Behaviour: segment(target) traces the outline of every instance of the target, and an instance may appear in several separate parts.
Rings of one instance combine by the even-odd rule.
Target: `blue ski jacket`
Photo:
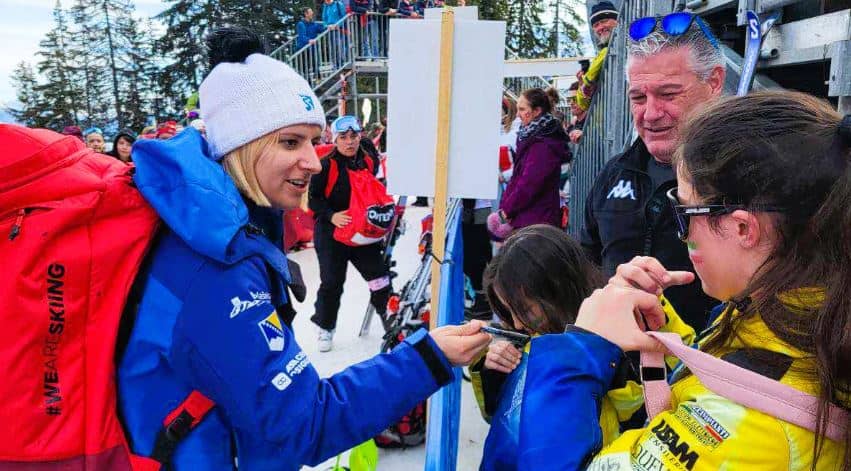
[[[251,220],[241,195],[220,164],[210,159],[204,139],[193,129],[188,129],[169,141],[140,140],[134,147],[135,182],[148,202],[156,209],[167,227],[150,253],[150,266],[140,275],[144,284],[136,320],[118,370],[119,407],[133,452],[150,457],[165,417],[197,389],[217,405],[177,446],[171,462],[175,470],[214,470],[241,469],[296,470],[305,464],[315,465],[376,435],[454,377],[450,364],[425,331],[411,336],[390,353],[380,355],[321,380],[286,325],[282,323],[274,307],[284,303],[289,274],[284,254],[274,246]]]
[[[311,39],[314,39],[325,30],[326,25],[322,23],[314,21],[309,22],[304,20],[302,20],[297,23],[296,29],[297,33],[296,45],[296,49],[300,49],[307,45]]]

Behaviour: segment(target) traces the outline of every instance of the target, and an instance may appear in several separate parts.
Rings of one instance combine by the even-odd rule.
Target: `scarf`
[[[518,135],[518,142],[528,139],[530,137],[540,135],[549,135],[556,131],[560,124],[558,120],[551,113],[545,113],[532,121],[527,125],[521,126]]]

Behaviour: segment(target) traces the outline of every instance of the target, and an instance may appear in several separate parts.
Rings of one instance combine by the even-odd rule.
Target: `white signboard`
[[[468,20],[473,21],[478,20],[478,6],[467,6],[465,7],[452,7],[456,21],[461,20]],[[444,8],[426,8],[424,18],[427,20],[440,20]]]
[[[496,199],[498,183],[498,157],[503,85],[505,22],[456,20],[454,33],[448,197]],[[437,20],[408,21],[395,19],[390,21],[389,63],[388,106],[388,188],[391,194],[402,195],[434,196],[441,21]]]

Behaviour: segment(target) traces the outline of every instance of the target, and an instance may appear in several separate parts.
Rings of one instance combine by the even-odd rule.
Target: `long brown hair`
[[[729,304],[744,311],[734,319],[727,315],[704,347],[708,351],[716,351],[729,343],[743,320],[758,314],[778,339],[813,356],[816,369],[808,372],[821,389],[813,469],[823,446],[828,403],[833,403],[847,408],[851,382],[851,338],[848,334],[851,317],[851,170],[851,120],[845,120],[826,102],[806,94],[788,91],[767,91],[718,100],[691,118],[684,129],[674,162],[693,186],[696,194],[709,203],[740,204],[753,211],[774,206],[781,211],[763,213],[770,219],[776,246],[742,292]],[[851,471],[851,430],[846,435],[843,469]],[[824,300],[807,297],[802,288],[823,288]],[[708,222],[713,229],[718,229],[718,217],[711,217]],[[789,306],[790,296],[795,304],[794,313]]]
[[[601,273],[586,256],[580,245],[563,231],[548,225],[532,225],[518,231],[509,238],[487,267],[484,274],[484,287],[489,301],[496,314],[506,323],[512,323],[512,313],[528,328],[536,333],[562,333],[567,325],[575,322],[581,302],[604,283]],[[545,319],[534,319],[528,314],[533,303],[539,305]]]

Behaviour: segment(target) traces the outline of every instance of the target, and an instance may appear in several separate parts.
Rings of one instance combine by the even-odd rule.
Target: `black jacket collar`
[[[623,168],[643,173],[647,173],[649,159],[653,158],[646,146],[641,138],[637,138],[626,152],[623,153],[618,160],[617,164]]]

